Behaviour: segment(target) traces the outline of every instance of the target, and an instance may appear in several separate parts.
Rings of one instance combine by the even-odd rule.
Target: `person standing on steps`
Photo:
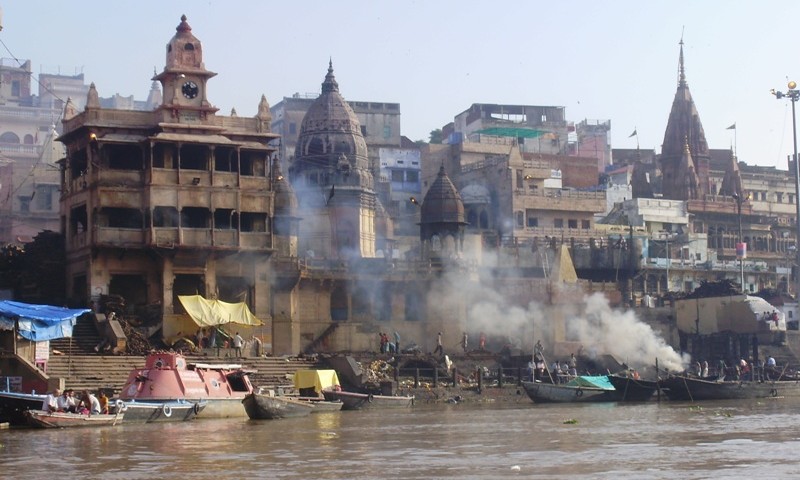
[[[444,355],[442,341],[442,334],[440,331],[437,335],[437,344],[436,348],[433,353],[434,355],[437,354]]]
[[[242,355],[243,339],[240,335],[238,331],[236,333],[233,340],[233,344],[235,351],[235,356],[237,357],[241,357]]]

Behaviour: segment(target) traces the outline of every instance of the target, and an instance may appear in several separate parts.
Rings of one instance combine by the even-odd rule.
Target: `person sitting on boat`
[[[58,405],[58,398],[61,393],[59,389],[55,389],[54,391],[47,395],[43,401],[41,409],[42,410],[49,413],[56,412],[59,410]]]
[[[702,364],[701,374],[701,378],[705,378],[708,377],[708,373],[709,367],[708,362],[704,360]]]
[[[766,362],[766,366],[769,367],[776,367],[776,362],[773,356],[770,355],[767,360]]]
[[[96,415],[101,413],[101,408],[100,403],[96,396],[92,394],[87,390],[83,392],[82,402],[82,406],[81,413],[92,415]]]
[[[99,403],[100,409],[100,414],[109,414],[109,400],[107,396],[103,390],[99,388],[97,399]]]
[[[66,389],[57,399],[57,410],[61,412],[75,412],[75,403],[74,398],[72,394],[73,391],[70,389]]]

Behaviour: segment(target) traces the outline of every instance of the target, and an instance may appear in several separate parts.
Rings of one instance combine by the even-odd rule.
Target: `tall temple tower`
[[[681,40],[680,47],[678,85],[669,117],[661,152],[662,190],[664,198],[678,200],[688,200],[700,198],[709,191],[708,183],[710,154],[703,127],[696,107],[687,84],[684,65],[683,41]]]
[[[331,62],[323,83],[321,94],[309,109],[303,120],[295,152],[295,159],[288,174],[298,196],[300,216],[304,217],[300,225],[301,253],[313,252],[314,256],[336,259],[376,257],[376,238],[383,233],[376,231],[376,216],[382,212],[375,190],[373,174],[370,170],[366,143],[358,120],[353,110],[340,94]]]

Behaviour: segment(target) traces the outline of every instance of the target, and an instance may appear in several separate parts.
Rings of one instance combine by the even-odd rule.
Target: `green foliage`
[[[443,134],[441,129],[435,129],[430,132],[430,142],[428,143],[435,144],[441,144],[443,141]]]

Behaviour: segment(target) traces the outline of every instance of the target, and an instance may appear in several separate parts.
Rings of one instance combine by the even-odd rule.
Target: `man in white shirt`
[[[75,406],[74,397],[71,395],[72,391],[68,389],[63,392],[63,394],[57,397],[57,407],[58,411],[63,412],[75,412]]]
[[[58,398],[60,395],[60,389],[55,389],[52,393],[48,394],[44,400],[42,405],[41,410],[50,413],[58,411]]]
[[[233,344],[235,351],[236,358],[237,357],[241,357],[243,344],[244,343],[243,339],[237,331],[236,333],[233,340]]]

